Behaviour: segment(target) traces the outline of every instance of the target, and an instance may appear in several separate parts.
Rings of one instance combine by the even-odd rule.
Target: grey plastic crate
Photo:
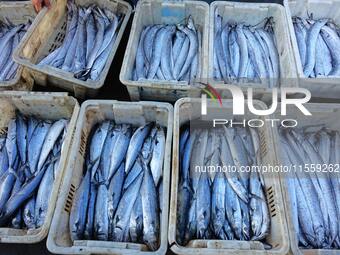
[[[95,81],[90,80],[84,81],[74,78],[73,73],[67,72],[60,69],[49,66],[38,66],[37,64],[47,55],[62,44],[65,36],[67,15],[67,0],[57,0],[49,10],[44,10],[38,14],[36,21],[31,27],[27,33],[27,35],[18,47],[14,55],[14,60],[18,63],[26,68],[37,84],[43,86],[52,85],[73,92],[75,96],[83,98],[87,95],[94,96],[98,93],[100,88],[103,86],[110,67],[125,29],[131,13],[131,6],[126,2],[122,0],[75,0],[76,5],[85,6],[95,4],[102,8],[106,8],[112,11],[123,15],[123,20],[120,26],[114,45],[99,79]]]

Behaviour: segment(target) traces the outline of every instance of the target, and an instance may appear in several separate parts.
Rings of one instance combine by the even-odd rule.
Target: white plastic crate
[[[150,102],[122,102],[110,100],[88,100],[82,104],[72,145],[64,176],[63,183],[57,205],[47,242],[47,246],[50,251],[57,254],[160,254],[165,254],[167,250],[167,239],[168,223],[169,201],[170,164],[173,116],[173,109],[171,105],[166,103]],[[141,244],[120,242],[87,240],[72,242],[69,229],[69,218],[75,191],[79,187],[82,176],[84,160],[88,137],[92,128],[97,123],[107,119],[113,120],[117,123],[128,123],[137,126],[153,121],[166,128],[166,143],[163,170],[163,204],[160,228],[160,246],[158,250],[153,252],[149,251],[145,245]]]
[[[257,25],[264,21],[265,18],[273,17],[274,24],[273,26],[275,39],[279,55],[280,72],[279,87],[297,87],[297,73],[294,62],[294,56],[289,36],[290,36],[284,8],[282,5],[270,3],[244,3],[221,1],[215,1],[210,6],[209,44],[209,81],[214,88],[218,91],[223,98],[230,98],[230,95],[225,88],[226,85],[221,81],[215,81],[213,78],[213,72],[214,68],[213,64],[215,24],[215,17],[216,11],[223,19],[223,26],[228,22],[232,22],[241,23],[247,25]],[[271,96],[272,89],[268,88],[265,84],[255,83],[240,83],[238,84],[232,84],[239,87],[244,91],[250,87],[254,89],[255,98],[269,100],[267,96]]]
[[[105,80],[128,21],[131,13],[131,6],[126,2],[122,0],[75,0],[76,5],[85,6],[95,4],[102,8],[106,8],[115,13],[123,14],[123,20],[120,25],[116,39],[99,79],[95,81],[91,80],[84,81],[74,78],[73,73],[67,72],[60,69],[49,66],[38,66],[37,64],[52,51],[61,45],[65,36],[67,16],[67,0],[57,0],[49,10],[45,9],[38,14],[35,22],[28,31],[26,36],[19,45],[14,55],[14,60],[18,63],[26,68],[37,84],[43,86],[52,85],[73,92],[75,96],[83,98],[87,95],[94,96],[98,93],[100,88],[104,85]]]
[[[159,24],[175,24],[182,23],[191,15],[194,21],[196,28],[200,30],[202,34],[202,46],[200,59],[202,64],[201,68],[201,78],[207,78],[208,53],[209,7],[207,3],[200,1],[177,1],[145,0],[140,0],[137,5],[135,14],[125,55],[120,74],[120,81],[127,87],[131,100],[135,101],[142,100],[147,100],[168,101],[173,102],[182,97],[194,96],[198,97],[201,91],[191,85],[189,85],[185,82],[167,81],[132,81],[132,73],[134,68],[137,49],[141,33],[144,27],[148,25]]]
[[[312,116],[305,116],[293,106],[288,106],[287,111],[287,116],[289,116],[289,119],[293,119],[298,121],[298,127],[311,126],[325,126],[330,129],[340,131],[340,126],[339,122],[340,114],[340,104],[314,103],[308,103],[303,105],[311,112]],[[288,185],[283,175],[280,176],[281,184],[285,207],[285,211],[289,233],[290,245],[290,253],[296,255],[333,255],[340,254],[340,250],[332,249],[302,249],[298,247],[298,241],[295,234],[295,228],[293,224],[292,214],[291,213],[292,209],[289,196]],[[281,150],[278,129],[273,129],[274,135],[275,152],[279,161],[279,165],[284,164],[280,162],[280,155],[285,152]],[[283,117],[277,111],[275,118],[282,119]]]
[[[16,25],[20,24],[25,23],[29,20],[33,22],[36,16],[36,13],[30,1],[20,2],[14,2],[8,1],[10,2],[0,2],[0,21],[8,20]],[[33,81],[25,71],[23,67],[19,66],[16,73],[15,77],[13,79],[6,81],[0,81],[0,91],[9,90],[28,90],[26,91],[32,90],[33,86]]]
[[[296,0],[285,0],[284,4],[286,12],[291,42],[293,48],[295,63],[297,71],[299,82],[299,86],[310,90],[312,97],[336,99],[340,98],[340,78],[306,78],[304,75],[297,43],[292,20],[292,17],[297,16],[307,18],[309,13],[309,15],[312,14],[314,19],[326,18],[331,18],[338,25],[340,25],[340,1],[336,0],[302,0],[304,1]]]
[[[9,228],[0,228],[0,243],[37,243],[46,238],[49,230],[57,200],[60,190],[59,190],[68,156],[71,143],[80,107],[75,99],[67,96],[67,93],[50,93],[28,92],[0,92],[0,110],[1,114],[0,119],[0,132],[7,132],[7,127],[8,123],[15,115],[15,111],[18,111],[24,115],[34,116],[41,119],[57,120],[63,118],[69,119],[69,122],[65,139],[63,144],[59,166],[58,174],[51,188],[52,191],[48,208],[44,224],[39,229],[24,230]]]
[[[185,246],[179,245],[176,240],[177,208],[177,201],[179,178],[179,148],[180,128],[190,120],[200,119],[201,115],[201,99],[184,98],[176,101],[174,113],[174,132],[172,162],[172,175],[169,224],[169,242],[170,248],[174,253],[183,255],[206,254],[235,254],[239,255],[266,254],[287,254],[289,250],[289,242],[287,225],[286,221],[279,177],[273,174],[268,173],[263,175],[265,184],[268,207],[270,211],[271,223],[269,234],[265,241],[272,246],[272,249],[266,250],[261,242],[257,241],[213,240],[195,240],[191,241]],[[264,164],[275,165],[277,162],[276,155],[274,151],[272,127],[271,129],[268,121],[259,131],[261,148],[261,154]],[[223,118],[240,120],[232,114],[232,100],[222,100],[223,104]],[[221,111],[220,106],[212,100],[208,100],[208,111]],[[262,102],[254,100],[254,104],[257,109],[266,109],[266,107]],[[255,116],[246,111],[245,119],[253,119]],[[201,119],[209,120],[209,114]],[[264,116],[259,119],[265,120]]]

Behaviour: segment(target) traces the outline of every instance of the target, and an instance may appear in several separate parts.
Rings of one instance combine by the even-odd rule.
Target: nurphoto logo
[[[233,85],[225,85],[232,95],[232,109],[233,115],[238,116],[245,115],[245,106],[247,106],[249,112],[256,116],[268,116],[275,113],[280,105],[280,116],[287,116],[287,105],[293,105],[306,116],[310,116],[312,115],[308,109],[303,105],[311,100],[311,95],[310,91],[304,88],[281,88],[280,90],[276,88],[272,89],[272,105],[267,109],[257,109],[254,105],[254,97],[253,88],[247,88],[247,98],[240,87]],[[208,115],[208,104],[207,95],[212,99],[218,102],[222,110],[223,104],[220,94],[213,87],[208,84],[202,89],[201,100],[201,115]],[[281,125],[285,127],[295,127],[299,123],[294,119],[286,119],[282,120],[276,119],[265,119],[268,121],[274,126],[276,122],[281,122]],[[245,120],[234,123],[239,125],[241,124],[253,127],[263,127],[264,121],[260,119],[251,119],[249,120]],[[229,124],[232,125],[234,120],[222,119],[214,119],[213,121],[214,125],[212,126]],[[298,98],[290,98],[287,96],[295,94],[303,95]]]

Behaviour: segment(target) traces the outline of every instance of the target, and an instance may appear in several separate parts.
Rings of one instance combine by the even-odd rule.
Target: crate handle
[[[0,136],[6,135],[7,133],[7,127],[4,127],[0,128]]]
[[[73,202],[73,200],[76,190],[75,185],[73,185],[72,182],[67,196],[66,202],[64,208],[64,210],[68,213],[72,212],[71,211],[72,206]]]
[[[261,130],[259,130],[260,142],[260,150],[261,156],[262,158],[266,156],[268,151],[267,148],[266,138],[265,133]]]
[[[276,209],[275,196],[275,192],[272,186],[270,186],[266,191],[266,195],[268,207],[270,214],[272,218],[276,216]]]
[[[85,158],[86,148],[87,140],[87,136],[84,131],[85,130],[82,130],[80,142],[79,152],[82,157]]]

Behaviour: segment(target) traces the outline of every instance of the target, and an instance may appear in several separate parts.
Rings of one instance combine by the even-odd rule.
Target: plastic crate
[[[287,111],[287,115],[291,119],[298,120],[298,127],[309,126],[325,126],[330,129],[340,131],[340,126],[339,122],[340,114],[340,104],[314,103],[308,103],[303,105],[311,112],[312,116],[305,116],[293,106],[288,106]],[[332,249],[303,249],[299,248],[295,233],[295,228],[293,224],[292,214],[291,213],[292,209],[288,192],[288,185],[283,175],[281,175],[281,186],[282,186],[286,215],[289,233],[290,245],[290,253],[296,255],[331,255],[340,254],[340,250]],[[280,142],[279,138],[278,129],[274,129],[274,141],[276,154],[277,154],[279,160],[281,153],[285,153],[280,149]],[[277,119],[283,119],[278,113],[276,116]],[[280,166],[283,164],[279,162]]]
[[[0,132],[7,132],[7,127],[8,123],[15,115],[15,111],[18,111],[24,115],[34,116],[41,119],[57,120],[63,118],[69,119],[67,134],[63,143],[60,160],[58,174],[51,188],[52,191],[44,224],[40,228],[28,230],[15,229],[11,228],[0,228],[0,243],[37,243],[46,238],[49,230],[57,200],[60,190],[59,190],[61,183],[71,144],[80,107],[74,98],[67,96],[67,93],[50,93],[28,92],[13,92],[0,92],[0,112],[2,113],[0,119]]]
[[[200,58],[202,63],[201,68],[201,78],[207,78],[208,53],[209,7],[207,3],[200,1],[180,1],[176,2],[172,1],[150,0],[143,0],[138,2],[125,55],[120,75],[120,81],[127,87],[131,100],[135,101],[142,100],[152,100],[173,102],[182,97],[195,96],[200,96],[200,90],[186,82],[168,81],[132,81],[132,73],[134,68],[137,49],[141,33],[144,27],[148,25],[159,24],[175,24],[182,23],[191,15],[194,21],[196,28],[200,30],[202,34],[202,46]]]
[[[287,254],[289,250],[289,242],[287,225],[285,216],[283,200],[280,183],[278,175],[268,173],[264,174],[265,192],[267,199],[271,220],[270,233],[264,241],[272,246],[272,249],[266,250],[261,242],[257,241],[215,240],[192,240],[185,247],[178,244],[176,239],[177,209],[177,201],[179,178],[179,146],[180,128],[190,120],[200,119],[201,115],[201,99],[184,98],[177,101],[175,105],[174,132],[172,162],[172,177],[171,190],[169,228],[169,240],[170,248],[173,253],[186,255],[203,254],[233,254],[237,255],[268,254]],[[261,155],[265,164],[275,165],[277,161],[273,143],[273,135],[271,127],[267,122],[263,127],[259,129]],[[239,120],[232,113],[232,100],[222,100],[223,104],[223,118]],[[208,100],[208,111],[212,110],[221,111],[219,105],[215,104],[213,100]],[[266,107],[262,102],[254,100],[254,106],[258,109],[266,109]],[[245,119],[254,119],[254,115],[246,112]],[[209,120],[209,115],[205,115],[202,119]],[[256,118],[264,119],[266,118],[257,116]]]
[[[167,250],[167,236],[168,226],[170,171],[170,163],[173,117],[173,109],[170,104],[153,102],[123,102],[107,100],[89,100],[82,104],[78,120],[70,155],[66,168],[60,195],[47,241],[47,246],[50,251],[57,254],[161,254],[165,254]],[[93,126],[97,123],[107,119],[113,120],[117,123],[128,123],[137,126],[153,121],[166,128],[166,143],[163,170],[163,204],[160,228],[160,246],[158,250],[153,252],[149,251],[144,244],[106,241],[83,240],[72,242],[69,229],[69,219],[75,192],[79,186],[82,178],[84,160],[88,137]]]
[[[282,5],[271,3],[244,3],[221,1],[216,1],[211,4],[210,9],[209,44],[209,81],[214,88],[218,91],[223,98],[230,98],[230,94],[225,88],[226,85],[221,81],[217,81],[213,79],[214,68],[213,64],[215,23],[215,17],[216,11],[223,19],[222,27],[228,22],[241,23],[247,25],[257,25],[264,21],[266,18],[273,17],[274,25],[274,35],[279,55],[280,73],[280,78],[278,81],[279,87],[297,87],[297,72],[294,63],[294,56],[291,44],[290,43],[290,36],[284,7]],[[267,95],[271,96],[272,89],[261,83],[240,83],[238,84],[232,84],[240,87],[244,92],[248,88],[253,88],[254,92],[254,96],[258,99],[262,99],[268,102],[268,99],[264,99]]]
[[[313,14],[313,19],[327,18],[331,18],[336,24],[340,25],[340,14],[339,10],[340,6],[340,2],[337,0],[311,0],[297,1],[285,0],[284,4],[288,21],[288,25],[290,34],[291,42],[293,49],[296,68],[299,81],[299,86],[307,89],[312,93],[312,97],[336,99],[340,98],[340,77],[336,78],[332,77],[326,78],[308,78],[304,75],[297,43],[292,20],[292,17],[297,16],[307,18],[309,14]]]
[[[12,2],[0,2],[0,21],[5,21],[6,19],[15,24],[19,24],[26,23],[29,19],[33,22],[36,16],[36,13],[30,1],[20,2]],[[9,90],[28,90],[26,91],[32,90],[33,86],[33,81],[25,71],[23,67],[19,66],[16,73],[15,77],[13,79],[6,81],[0,81],[0,91]]]
[[[30,28],[26,36],[19,45],[14,54],[14,60],[18,63],[26,68],[37,84],[43,86],[52,85],[73,92],[75,96],[83,98],[87,95],[94,96],[98,93],[100,88],[103,86],[110,67],[123,34],[131,13],[131,7],[127,2],[120,0],[75,0],[75,3],[80,6],[87,6],[95,4],[102,8],[106,8],[115,13],[123,14],[123,20],[120,26],[115,42],[99,79],[95,81],[91,80],[84,81],[74,78],[74,74],[60,69],[49,66],[38,66],[37,64],[47,55],[62,44],[65,36],[67,16],[67,0],[57,0],[49,10],[45,10],[39,13],[34,24]]]

